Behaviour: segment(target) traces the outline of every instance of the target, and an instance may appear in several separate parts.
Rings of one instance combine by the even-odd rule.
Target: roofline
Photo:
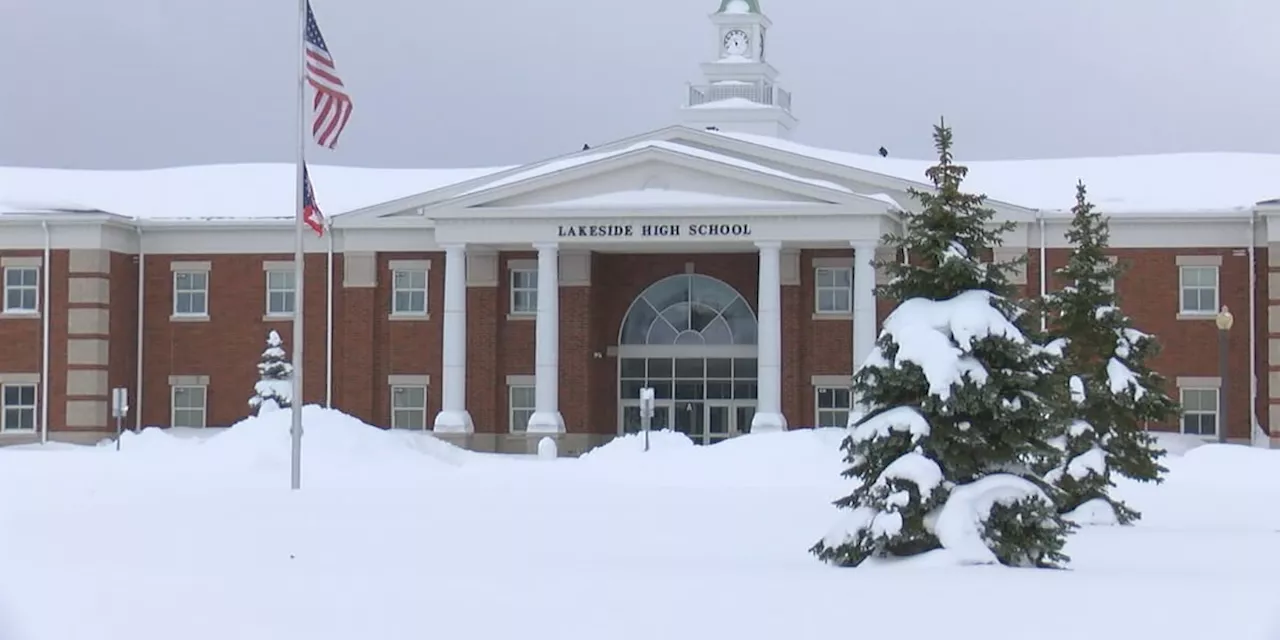
[[[787,182],[791,190],[814,198],[832,201],[860,200],[879,201],[868,195],[819,185],[810,180],[797,176],[776,175],[754,168],[740,166],[662,146],[649,145],[635,148],[619,153],[613,153],[607,157],[570,166],[501,185],[490,190],[482,189],[473,193],[469,192],[459,197],[440,201],[421,207],[425,211],[459,203],[464,203],[489,194],[489,202],[494,198],[490,192],[498,192],[497,198],[505,197],[500,193],[508,189],[520,194],[520,188],[572,172],[587,171],[593,167],[607,169],[617,165],[628,166],[649,156],[676,158],[686,162],[707,163],[724,171],[749,173],[761,180]],[[886,203],[879,203],[885,206],[891,206]],[[661,140],[650,142],[667,142]]]
[[[1110,212],[1102,208],[1094,209],[1106,218],[1136,221],[1181,221],[1199,219],[1250,218],[1259,213],[1256,207],[1243,206],[1228,208],[1211,208],[1176,210],[1134,210]],[[1073,214],[1070,209],[1036,209],[1037,218],[1054,219],[1069,219]]]
[[[612,141],[599,147],[592,147],[545,158],[532,163],[509,166],[488,174],[397,199],[342,213],[341,216],[375,217],[403,211],[409,208],[408,203],[430,195],[437,195],[440,197],[416,205],[419,207],[433,205],[481,186],[524,171],[528,171],[552,163],[583,155],[603,153],[647,139],[669,139],[665,136],[658,136],[674,129],[690,129],[679,125],[672,125]]]
[[[827,172],[836,175],[845,175],[849,172],[858,172],[865,175],[877,176],[889,182],[899,189],[904,191],[910,188],[934,191],[937,187],[924,181],[914,180],[830,161],[819,157],[803,154],[725,135],[690,129],[704,140],[721,140],[733,145],[742,145],[753,148],[766,150],[788,159],[798,158],[821,165]],[[996,208],[1030,215],[1035,213],[1036,208],[988,197],[982,194],[986,198],[986,202],[992,204]]]

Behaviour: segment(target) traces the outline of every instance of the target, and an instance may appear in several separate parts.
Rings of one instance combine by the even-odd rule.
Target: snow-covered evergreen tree
[[[825,562],[853,567],[872,557],[913,555],[943,547],[964,561],[1025,566],[1054,566],[1068,559],[1060,552],[1071,525],[1061,518],[1031,462],[1055,454],[1048,441],[1054,431],[1045,418],[1058,403],[1051,395],[1064,394],[1066,385],[1056,378],[1058,356],[1031,339],[1031,316],[1010,297],[1016,293],[1008,278],[1021,262],[983,262],[982,256],[1002,244],[1002,237],[1014,224],[994,222],[995,212],[984,205],[985,197],[960,190],[967,169],[953,162],[951,130],[941,123],[933,133],[940,161],[926,172],[936,190],[910,192],[920,203],[919,213],[904,213],[904,234],[885,236],[884,243],[910,256],[909,264],[890,261],[879,263],[892,277],[876,294],[901,303],[885,322],[873,353],[855,374],[852,386],[868,410],[842,444],[849,466],[843,475],[858,481],[852,493],[834,503],[850,514],[810,550]]]
[[[267,347],[262,354],[260,362],[257,366],[260,378],[255,385],[255,392],[248,402],[258,416],[272,411],[291,407],[293,365],[287,360],[281,337],[274,329],[267,336]]]
[[[1065,267],[1055,270],[1058,277],[1072,284],[1046,297],[1044,305],[1063,350],[1062,366],[1070,377],[1070,402],[1063,404],[1061,424],[1067,428],[1055,441],[1063,451],[1058,465],[1044,477],[1059,490],[1055,494],[1061,512],[1072,520],[1128,524],[1141,516],[1138,512],[1108,494],[1115,474],[1141,481],[1160,481],[1164,468],[1157,462],[1163,453],[1143,427],[1145,423],[1164,423],[1177,417],[1178,405],[1162,391],[1165,381],[1145,364],[1160,348],[1154,338],[1133,328],[1132,321],[1119,310],[1113,284],[1123,272],[1122,266],[1111,262],[1105,252],[1109,239],[1109,224],[1088,200],[1086,186],[1079,182],[1071,226],[1066,236],[1074,248]]]

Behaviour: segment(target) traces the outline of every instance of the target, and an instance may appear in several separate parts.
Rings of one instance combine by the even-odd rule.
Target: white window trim
[[[272,318],[290,318],[294,316],[296,312],[297,298],[297,284],[295,279],[293,286],[286,288],[277,288],[273,289],[271,282],[272,276],[278,274],[283,274],[287,276],[295,276],[295,272],[284,269],[271,268],[264,271],[265,289],[265,299],[264,303],[265,311],[265,317]],[[292,295],[291,299],[295,311],[273,311],[271,308],[272,293],[287,293]]]
[[[420,382],[405,375],[404,380],[393,380],[390,385],[389,403],[390,407],[389,428],[410,431],[427,431],[430,386],[424,382]],[[417,411],[420,407],[397,407],[396,402],[397,390],[406,389],[422,390],[422,403],[421,407],[422,419],[420,427],[406,428],[396,426],[396,411]]]
[[[9,382],[0,384],[0,433],[9,434],[28,434],[36,432],[39,428],[40,414],[39,410],[40,392],[38,383],[32,382]],[[10,407],[5,404],[4,400],[8,387],[30,387],[34,388],[33,405],[18,405],[12,408],[32,410],[33,414],[32,429],[11,428],[7,423],[7,411]]]
[[[509,269],[508,280],[509,289],[508,304],[508,317],[525,319],[536,317],[537,311],[536,297],[538,292],[537,281],[537,269],[536,264],[532,267],[524,266],[513,266]],[[535,304],[533,309],[519,310],[516,305],[516,294],[520,291],[534,293]],[[516,274],[529,274],[533,274],[535,284],[532,288],[524,287],[516,288]]]
[[[522,423],[516,419],[517,409],[514,404],[515,389],[532,389],[534,394],[534,406],[519,408],[521,414],[536,411],[536,393],[535,376],[527,375],[512,375],[507,377],[508,395],[507,400],[509,432],[513,434],[520,434],[527,433],[528,420]]]
[[[1182,435],[1190,435],[1210,440],[1216,440],[1220,431],[1225,427],[1221,422],[1221,410],[1222,400],[1220,385],[1200,384],[1189,384],[1185,386],[1179,383],[1179,403],[1183,410],[1182,414],[1179,418],[1178,433]],[[1185,395],[1187,391],[1204,392],[1213,392],[1216,402],[1213,412],[1203,411],[1191,412],[1197,415],[1214,415],[1215,432],[1208,434],[1191,434],[1186,432],[1182,416],[1188,415],[1185,409]]]
[[[1106,280],[1102,285],[1102,289],[1108,293],[1115,295],[1117,288],[1117,279],[1113,277]],[[1111,267],[1118,265],[1118,256],[1105,256]]]
[[[814,317],[827,317],[852,318],[854,266],[848,262],[837,263],[825,263],[815,260],[814,273]],[[848,307],[844,309],[821,309],[822,291],[838,291],[846,288],[834,286],[824,286],[819,284],[820,273],[825,271],[836,272],[847,272],[850,285],[847,289]]]
[[[0,310],[3,315],[26,316],[37,316],[41,310],[41,269],[39,265],[16,264],[3,266],[0,283],[4,287],[0,292],[0,305],[4,306]],[[9,293],[11,289],[27,290],[32,289],[35,295],[35,305],[33,309],[29,309],[18,307],[9,307]],[[20,285],[11,287],[8,283],[9,271],[35,271],[37,280],[33,286]]]
[[[200,426],[194,427],[185,424],[182,428],[207,428],[208,424],[208,384],[191,384],[183,383],[181,384],[171,384],[170,401],[170,417],[169,426],[172,428],[177,424],[176,415],[179,409],[176,405],[176,401],[177,391],[181,389],[200,389],[202,402],[199,408],[200,416]],[[192,407],[185,407],[180,410],[187,412],[193,412],[198,409]]]
[[[390,312],[389,317],[393,319],[403,319],[422,320],[429,319],[430,305],[430,261],[392,261],[390,266],[391,278]],[[420,290],[423,295],[423,306],[421,310],[398,310],[396,303],[397,293],[404,292],[415,292]],[[424,287],[403,289],[397,286],[396,277],[399,273],[422,274]]]
[[[844,409],[845,417],[845,423],[838,426],[845,426],[847,423],[848,415],[852,410],[852,393],[848,385],[826,384],[814,384],[813,389],[814,421],[814,426],[817,427],[821,425],[821,420],[819,420],[819,415],[824,412],[830,413],[832,412],[841,411],[841,409],[821,408],[819,400],[820,395],[823,390],[833,390],[849,392],[849,402],[850,406]]]
[[[1178,272],[1178,307],[1177,320],[1203,320],[1215,318],[1222,304],[1221,285],[1221,256],[1211,255],[1201,256],[1177,256],[1176,261]],[[1184,281],[1186,268],[1198,268],[1213,269],[1214,281],[1212,289],[1214,293],[1214,303],[1211,310],[1186,310],[1184,293],[1186,288]]]
[[[210,269],[186,268],[173,268],[172,273],[172,281],[171,286],[172,298],[171,319],[209,319],[211,274]],[[203,294],[203,312],[179,312],[178,307],[178,297],[179,293],[178,284],[179,275],[204,275],[204,289],[190,289],[185,293],[192,293],[199,292]]]

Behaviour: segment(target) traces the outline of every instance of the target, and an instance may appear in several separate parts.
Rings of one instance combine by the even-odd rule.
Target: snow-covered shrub
[[[254,394],[247,403],[257,416],[277,410],[291,407],[293,366],[287,359],[281,338],[276,331],[272,329],[267,336],[267,347],[261,355],[261,359],[257,366],[260,379],[255,385]]]
[[[1007,278],[1022,262],[983,261],[983,253],[1001,245],[1001,237],[1013,224],[993,224],[994,210],[983,206],[984,197],[961,192],[960,185],[967,169],[952,162],[950,129],[939,125],[934,131],[940,161],[927,172],[937,191],[911,191],[921,205],[919,213],[903,212],[905,233],[886,236],[884,243],[911,257],[910,263],[880,262],[892,278],[877,294],[901,303],[886,321],[874,351],[854,376],[853,389],[868,411],[842,444],[849,467],[843,474],[858,483],[852,493],[835,504],[851,513],[810,550],[822,560],[843,566],[855,566],[872,557],[912,555],[955,544],[965,548],[968,560],[1024,566],[1053,566],[1067,561],[1060,551],[1071,525],[1059,516],[1031,462],[1056,456],[1048,441],[1054,431],[1047,420],[1065,386],[1056,376],[1059,356],[1030,337],[1030,315],[1010,298],[1016,292]],[[986,556],[974,552],[975,544],[986,550]]]
[[[1048,313],[1063,349],[1062,369],[1069,376],[1069,399],[1060,408],[1054,423],[1063,428],[1054,439],[1060,450],[1057,462],[1043,477],[1056,488],[1054,495],[1061,511],[1074,521],[1132,523],[1141,513],[1109,495],[1114,474],[1140,481],[1160,481],[1164,468],[1158,463],[1162,452],[1144,426],[1169,422],[1178,416],[1178,405],[1162,391],[1165,381],[1146,364],[1160,349],[1154,338],[1133,328],[1132,321],[1119,310],[1113,284],[1123,272],[1122,265],[1112,262],[1105,253],[1109,237],[1108,222],[1088,203],[1085,185],[1077,184],[1077,201],[1067,238],[1074,246],[1067,264],[1056,272],[1058,277],[1072,284],[1046,297],[1043,312]],[[1114,511],[1113,519],[1099,513],[1102,501]],[[1088,505],[1085,513],[1076,513],[1083,505]]]

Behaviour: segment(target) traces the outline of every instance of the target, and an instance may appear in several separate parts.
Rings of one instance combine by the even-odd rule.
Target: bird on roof
[[[888,155],[888,150],[883,146],[881,146],[878,151],[879,155],[882,157],[887,157]]]

